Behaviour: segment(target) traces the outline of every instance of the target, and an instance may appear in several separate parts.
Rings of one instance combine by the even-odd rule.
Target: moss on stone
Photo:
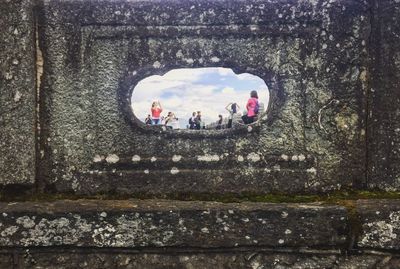
[[[315,195],[289,195],[281,193],[261,194],[257,194],[244,192],[239,194],[233,193],[222,194],[206,193],[181,193],[162,195],[163,196],[145,193],[133,195],[125,194],[108,193],[93,195],[79,195],[71,193],[61,193],[57,194],[51,193],[45,193],[27,192],[20,194],[3,190],[0,193],[0,201],[4,202],[27,201],[39,201],[48,202],[65,199],[70,200],[86,199],[105,200],[149,199],[163,199],[189,201],[212,201],[226,203],[255,202],[276,203],[301,203],[322,202],[328,204],[338,204],[351,209],[352,201],[362,199],[400,199],[400,192],[367,191],[349,190],[344,190],[332,192],[327,194]]]

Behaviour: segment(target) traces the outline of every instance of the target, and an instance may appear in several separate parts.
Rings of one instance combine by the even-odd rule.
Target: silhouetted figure
[[[201,112],[199,111],[197,111],[197,114],[194,121],[195,125],[195,129],[200,130],[202,126]]]
[[[145,124],[147,125],[151,125],[152,123],[152,119],[149,113],[145,119]]]
[[[233,119],[235,115],[238,111],[240,109],[239,105],[236,104],[238,103],[230,103],[226,106],[226,110],[228,110],[229,114],[228,123],[227,128],[231,128],[232,126]]]
[[[223,118],[222,115],[217,116],[219,117],[219,121],[218,119],[216,129],[222,129]]]
[[[196,112],[193,112],[191,118],[190,116],[188,123],[189,121],[189,129],[195,129],[195,124]]]

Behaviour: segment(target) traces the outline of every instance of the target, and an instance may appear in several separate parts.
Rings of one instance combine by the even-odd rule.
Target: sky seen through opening
[[[217,121],[220,113],[224,118],[228,117],[228,112],[225,108],[230,102],[236,102],[240,107],[240,112],[245,111],[245,106],[250,96],[250,91],[255,90],[258,92],[259,100],[267,108],[269,97],[268,87],[262,79],[254,75],[247,73],[236,75],[230,68],[213,68],[177,69],[169,71],[164,76],[154,75],[146,78],[140,81],[135,87],[131,98],[132,108],[135,115],[142,121],[151,113],[151,105],[153,101],[160,101],[163,109],[161,115],[167,116],[168,112],[173,112],[179,120],[180,127],[184,129],[188,125],[188,120],[194,111],[201,111],[203,121],[207,124]]]

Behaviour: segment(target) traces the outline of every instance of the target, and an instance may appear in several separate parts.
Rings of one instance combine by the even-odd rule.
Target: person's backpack
[[[194,123],[192,119],[192,117],[190,117],[188,122],[191,127]]]
[[[254,113],[257,114],[259,113],[259,108],[260,108],[258,100],[257,99],[256,104],[254,109]]]

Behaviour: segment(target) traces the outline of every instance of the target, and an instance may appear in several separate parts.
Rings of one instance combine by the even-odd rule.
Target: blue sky
[[[245,105],[248,99],[251,90],[258,90],[259,101],[265,104],[265,108],[268,103],[269,93],[267,86],[261,78],[247,73],[236,75],[231,69],[225,68],[196,68],[192,69],[174,69],[162,76],[155,75],[145,78],[137,84],[132,94],[132,108],[136,116],[143,121],[150,112],[150,108],[153,101],[159,100],[163,108],[162,115],[166,116],[169,111],[174,112],[179,119],[181,128],[185,128],[192,111],[202,111],[203,119],[207,124],[218,120],[218,114],[228,117],[228,111],[225,110],[226,105],[231,102],[235,102],[239,104],[241,111],[245,109]]]

